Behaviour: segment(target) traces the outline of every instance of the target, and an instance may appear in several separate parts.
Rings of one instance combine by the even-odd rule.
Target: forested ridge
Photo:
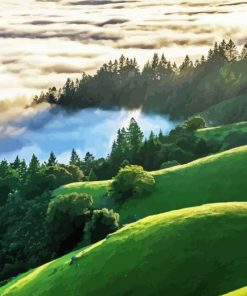
[[[224,40],[219,43],[215,43],[214,47],[210,49],[207,56],[202,56],[200,60],[192,61],[187,54],[180,67],[167,60],[163,53],[162,57],[155,53],[153,59],[147,62],[141,70],[135,58],[129,58],[122,55],[118,60],[110,61],[102,66],[95,75],[89,75],[83,73],[82,78],[74,81],[69,78],[60,90],[53,86],[46,92],[42,92],[39,96],[35,96],[33,103],[36,104],[43,102],[47,102],[53,105],[60,105],[67,109],[78,109],[97,106],[102,108],[123,107],[132,109],[141,107],[144,111],[168,114],[173,118],[187,117],[203,111],[213,106],[232,98],[247,94],[246,81],[247,83],[247,47],[246,43],[240,50],[231,39],[228,43]],[[247,118],[247,109],[240,108],[239,110],[234,112],[230,119],[225,121],[232,122],[237,121],[240,116],[243,120]]]

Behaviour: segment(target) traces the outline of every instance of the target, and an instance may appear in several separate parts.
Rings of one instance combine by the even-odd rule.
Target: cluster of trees
[[[182,63],[179,67],[174,63],[173,64],[162,55],[154,54],[152,60],[147,62],[141,70],[135,59],[131,59],[122,55],[119,60],[111,61],[101,67],[94,76],[83,73],[82,78],[75,81],[68,79],[63,87],[58,90],[54,87],[50,88],[46,93],[43,92],[34,98],[34,103],[47,102],[67,108],[77,109],[96,106],[100,107],[109,108],[115,106],[130,108],[134,108],[141,107],[145,110],[168,114],[174,118],[187,117],[207,109],[211,106],[228,99],[247,93],[246,87],[247,75],[246,71],[247,63],[247,44],[243,46],[240,52],[232,40],[228,42],[224,40],[218,44],[216,42],[213,48],[209,50],[207,57],[203,56],[194,62],[187,55]],[[235,114],[231,121],[237,120],[239,114]]]
[[[185,121],[181,126],[178,126],[167,135],[163,135],[161,130],[157,136],[152,131],[147,139],[145,138],[138,124],[134,118],[131,119],[128,127],[119,129],[116,138],[113,143],[111,151],[107,157],[96,159],[90,152],[86,153],[85,157],[81,159],[77,153],[73,148],[71,155],[70,164],[79,167],[83,172],[86,179],[90,181],[110,179],[118,173],[119,169],[129,164],[141,165],[146,170],[158,170],[168,162],[175,161],[178,163],[183,164],[218,151],[221,144],[214,140],[207,141],[198,137],[194,131],[199,128],[205,127],[205,120],[199,116],[195,116]]]

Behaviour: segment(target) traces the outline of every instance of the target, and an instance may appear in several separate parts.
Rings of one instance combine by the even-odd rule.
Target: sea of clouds
[[[25,95],[30,96],[50,86],[61,86],[68,76],[73,77],[80,77],[82,71],[93,74],[99,66],[110,59],[118,58],[123,53],[132,57],[136,56],[141,65],[156,52],[164,52],[167,57],[173,60],[181,61],[187,53],[194,58],[206,53],[209,47],[216,41],[232,38],[237,44],[245,44],[247,36],[247,2],[236,0],[203,0],[199,1],[189,0],[77,0],[59,0],[55,1],[37,0],[1,0],[0,7],[0,99],[12,98]]]

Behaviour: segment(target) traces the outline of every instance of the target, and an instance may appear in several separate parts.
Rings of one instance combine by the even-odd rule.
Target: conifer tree
[[[78,166],[78,168],[81,164],[81,161],[79,156],[75,149],[73,148],[72,150],[70,159],[69,164],[71,165]]]
[[[47,166],[56,166],[57,164],[57,160],[55,155],[54,152],[51,152],[47,163]]]

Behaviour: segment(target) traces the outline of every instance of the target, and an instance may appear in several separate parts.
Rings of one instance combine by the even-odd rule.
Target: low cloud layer
[[[139,110],[135,111],[126,111],[122,110],[116,111],[105,111],[94,109],[86,109],[76,113],[66,113],[58,108],[50,110],[45,108],[35,109],[30,108],[26,115],[22,115],[16,120],[11,119],[6,126],[7,130],[0,130],[0,159],[4,158],[10,161],[14,160],[17,154],[28,161],[34,152],[41,160],[47,160],[51,151],[54,151],[60,162],[68,162],[72,148],[75,148],[83,157],[88,150],[98,157],[106,156],[110,151],[112,143],[115,138],[117,133],[117,129],[128,125],[131,117],[135,117],[147,137],[152,129],[157,134],[162,126],[163,133],[167,133],[173,128],[175,124],[164,117],[156,115],[144,115]]]
[[[164,52],[169,59],[179,61],[188,53],[194,58],[206,53],[209,47],[216,41],[231,38],[240,45],[246,40],[247,32],[247,21],[246,17],[247,5],[246,1],[228,0],[204,0],[198,1],[190,0],[186,1],[176,0],[172,1],[150,0],[38,0],[26,0],[24,5],[18,0],[3,0],[0,7],[4,13],[0,19],[0,100],[25,95],[29,97],[50,86],[61,86],[68,76],[75,78],[79,77],[83,71],[94,73],[99,66],[108,60],[118,58],[123,53],[132,57],[136,55],[138,62],[142,64],[156,52]]]

